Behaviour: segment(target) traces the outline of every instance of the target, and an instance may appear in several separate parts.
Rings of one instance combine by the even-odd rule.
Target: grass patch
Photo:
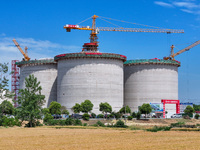
[[[145,130],[145,128],[141,126],[130,126],[129,129],[132,130]]]
[[[154,132],[163,131],[170,131],[171,127],[167,126],[161,127],[155,126],[152,128],[146,129],[146,131]]]
[[[171,131],[200,131],[200,128],[172,128]]]

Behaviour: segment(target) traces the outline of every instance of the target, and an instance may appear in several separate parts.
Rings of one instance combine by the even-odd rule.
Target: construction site
[[[126,28],[98,27],[96,25],[96,19],[100,17],[95,15],[92,18],[92,26],[84,26],[67,24],[63,27],[67,32],[71,32],[71,30],[86,30],[90,31],[90,43],[84,43],[82,49],[77,53],[58,54],[52,59],[40,59],[38,60],[32,59],[27,55],[27,47],[25,47],[25,53],[14,38],[13,42],[24,56],[23,61],[15,60],[12,61],[12,70],[14,73],[12,76],[12,91],[16,92],[15,99],[16,101],[19,89],[25,88],[25,78],[32,74],[39,80],[42,87],[42,93],[45,97],[46,102],[43,107],[45,108],[49,106],[52,101],[56,101],[67,108],[71,114],[73,113],[72,108],[76,103],[80,103],[87,99],[91,100],[94,105],[92,112],[99,114],[99,103],[106,102],[110,104],[115,112],[119,111],[124,106],[129,106],[131,110],[137,112],[139,107],[145,103],[151,104],[155,114],[159,117],[167,118],[165,112],[168,112],[169,116],[175,113],[181,113],[181,100],[178,99],[178,69],[181,65],[180,61],[174,60],[176,56],[189,50],[200,43],[200,40],[177,52],[174,52],[174,45],[171,46],[170,56],[164,57],[161,59],[157,58],[145,59],[138,59],[130,60],[122,54],[107,53],[103,53],[98,49],[99,44],[97,35],[102,31],[125,32],[138,32],[161,33],[171,34],[176,33],[184,33],[184,30],[174,29],[160,29]]]

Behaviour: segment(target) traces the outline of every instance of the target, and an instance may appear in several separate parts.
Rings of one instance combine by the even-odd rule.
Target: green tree
[[[72,107],[73,112],[76,113],[80,113],[81,109],[81,105],[77,103]]]
[[[67,109],[65,110],[64,110],[60,113],[65,114],[69,115],[69,111]]]
[[[3,63],[5,64],[0,63],[0,98],[4,97],[3,96],[3,92],[5,91],[7,95],[8,91],[8,81],[10,80],[7,79],[8,73],[8,63]]]
[[[23,121],[25,120],[28,121],[28,124],[26,125],[32,127],[36,125],[36,121],[39,119],[41,119],[42,111],[42,105],[44,104],[45,100],[44,101],[45,96],[41,94],[42,86],[41,88],[40,83],[34,75],[29,75],[29,77],[27,78],[25,78],[25,89],[20,89],[19,92],[19,96],[17,101],[20,106],[18,109],[19,109],[18,114],[19,118]]]
[[[99,111],[102,111],[102,113],[106,113],[107,115],[108,111],[110,114],[112,112],[112,108],[110,104],[106,102],[104,103],[100,103],[99,106]]]
[[[54,101],[50,103],[49,110],[51,114],[59,114],[60,116],[61,112],[61,104],[55,101]]]
[[[50,112],[48,108],[44,108],[43,107],[42,112],[44,115],[49,114],[50,114]]]
[[[119,112],[122,114],[123,112],[123,114],[130,113],[131,113],[131,110],[129,106],[125,106],[127,107],[122,107]]]
[[[184,111],[184,113],[188,115],[189,116],[191,116],[194,112],[194,108],[188,105]]]
[[[0,109],[3,114],[7,114],[11,115],[14,114],[14,107],[11,102],[10,102],[6,100],[4,100],[0,105]]]
[[[90,100],[85,100],[85,101],[81,103],[81,112],[86,113],[90,112],[93,108],[93,105]]]
[[[149,114],[152,110],[151,106],[149,105],[151,104],[146,104],[144,103],[140,108],[139,106],[139,111],[140,109],[141,114],[145,114],[146,118],[148,113]]]
[[[69,111],[67,110],[66,106],[61,106],[61,114],[65,114],[69,115]]]
[[[200,105],[193,104],[193,107],[195,111],[200,111]]]
[[[8,63],[0,63],[0,98],[2,99],[7,98],[11,98],[15,95],[13,93],[9,92],[8,85],[8,80],[9,82],[8,77],[9,76],[8,69]]]

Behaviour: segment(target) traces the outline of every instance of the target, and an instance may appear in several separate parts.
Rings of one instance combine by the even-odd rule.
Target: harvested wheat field
[[[119,129],[81,129],[59,128],[61,129],[40,127],[41,128],[0,128],[0,149],[3,150],[9,149],[10,150],[23,150],[21,149],[38,150],[40,149],[45,150],[57,150],[61,149],[74,150],[78,149],[79,150],[88,149],[95,150],[114,149],[112,150],[121,149],[128,149],[132,150],[134,149],[138,150],[140,149],[145,150],[154,149],[186,149],[195,150],[200,149],[200,132],[170,131],[151,132],[143,131],[138,131]]]

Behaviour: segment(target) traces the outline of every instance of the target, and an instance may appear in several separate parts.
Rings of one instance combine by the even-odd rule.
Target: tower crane
[[[146,32],[163,33],[184,33],[184,30],[174,29],[166,29],[158,28],[157,26],[157,29],[147,28],[132,28],[114,27],[96,27],[96,19],[99,18],[103,18],[101,17],[96,15],[93,15],[92,18],[92,27],[88,26],[84,27],[85,26],[73,25],[67,24],[64,26],[64,30],[65,28],[67,32],[71,32],[71,29],[82,30],[87,30],[91,31],[90,36],[90,43],[85,43],[83,46],[83,51],[97,51],[98,43],[97,38],[98,40],[97,33],[98,35],[100,31],[109,31],[126,32]],[[131,24],[135,24],[137,23],[133,23]],[[124,22],[126,21],[121,21]],[[119,21],[118,19],[117,21]],[[145,26],[147,26],[146,24]]]
[[[174,50],[175,46],[173,44],[171,47],[171,55],[168,57],[164,57],[164,60],[166,60],[170,59],[175,60],[175,58],[174,57],[186,51],[187,51],[196,46],[199,44],[200,44],[200,40],[197,41],[185,48],[175,53],[174,54]]]
[[[14,38],[13,41],[15,45],[20,51],[24,57],[25,62],[26,61],[29,61],[30,59],[27,54],[27,49],[29,48],[25,47],[25,53],[20,46]]]

